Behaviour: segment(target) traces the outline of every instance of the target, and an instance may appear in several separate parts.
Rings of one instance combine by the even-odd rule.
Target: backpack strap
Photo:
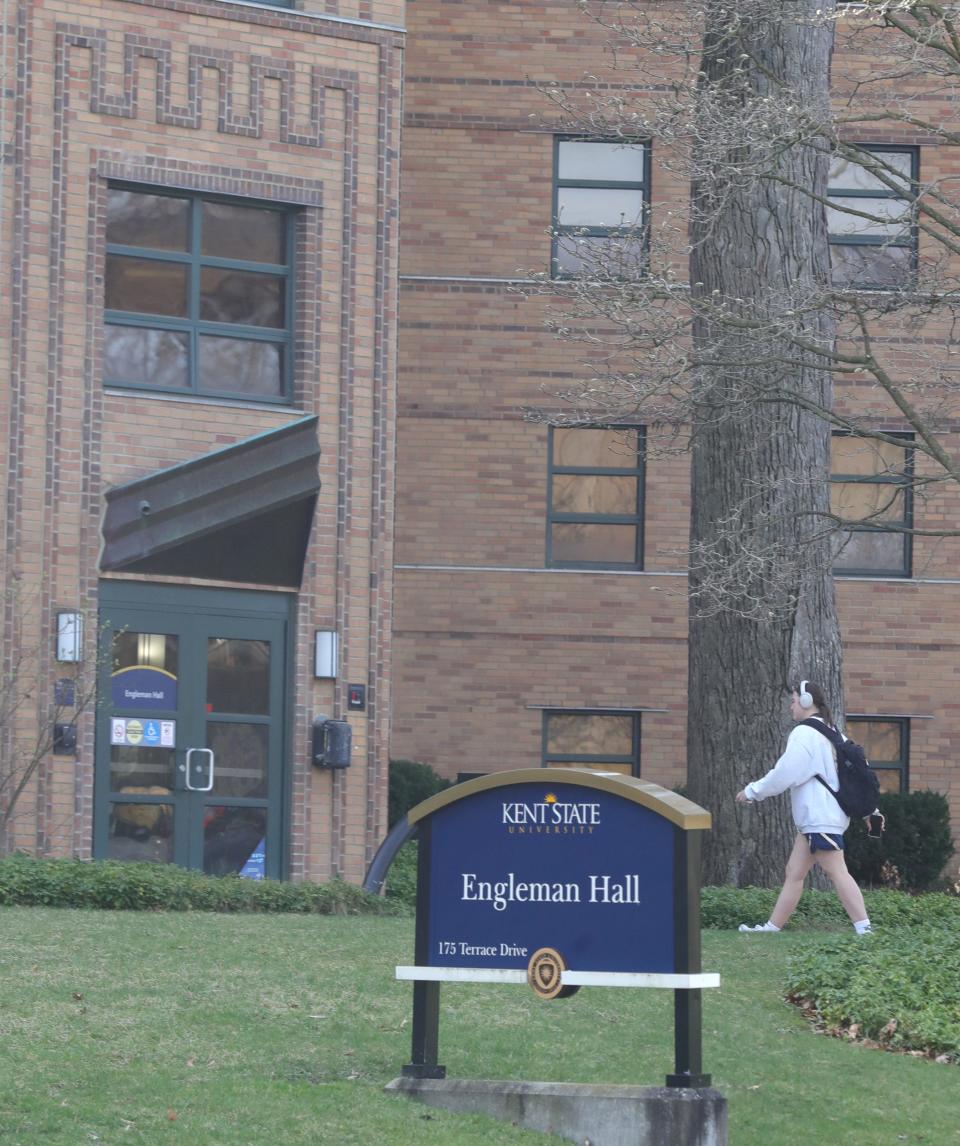
[[[836,798],[838,798],[838,792],[831,788],[824,778],[818,773],[813,777],[816,779]]]
[[[809,718],[799,723],[816,729],[832,743],[836,759],[836,751],[843,742],[844,738],[836,729],[832,728],[822,721],[813,718]],[[838,791],[833,789],[818,772],[814,777],[837,799]],[[839,760],[837,763],[839,769]]]
[[[834,728],[828,725],[824,721],[814,718],[809,718],[798,723],[814,728],[831,741],[835,748],[841,746],[844,741],[844,737]]]

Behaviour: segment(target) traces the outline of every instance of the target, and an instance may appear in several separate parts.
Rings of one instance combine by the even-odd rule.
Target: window
[[[871,288],[895,288],[910,284],[916,268],[917,234],[909,215],[918,173],[918,154],[915,148],[865,147],[874,160],[873,169],[838,156],[833,159],[829,176],[828,197],[831,203],[827,210],[833,281],[835,285]]]
[[[905,718],[873,717],[847,717],[846,734],[863,746],[870,764],[877,773],[882,793],[904,793],[908,791],[909,720]]]
[[[895,435],[904,441],[904,446],[860,438],[852,435],[835,434],[832,439],[831,508],[841,519],[853,523],[845,533],[844,546],[834,562],[834,573],[839,575],[910,576],[912,559],[911,535],[905,531],[912,526],[912,497],[909,483],[912,477],[913,459],[909,443],[912,439],[909,434]]]
[[[542,762],[543,767],[584,767],[636,776],[640,776],[640,754],[639,715],[635,713],[579,711],[545,711],[543,715]]]
[[[571,277],[596,265],[607,268],[614,277],[636,277],[639,259],[645,260],[645,242],[643,254],[624,249],[623,237],[646,223],[649,195],[649,148],[646,144],[561,138],[555,141],[554,230],[552,273],[554,277]]]
[[[106,240],[104,372],[105,384],[276,402],[288,401],[290,388],[292,325],[291,229],[289,212],[264,205],[183,194],[169,194],[111,185],[108,191]]]
[[[555,567],[638,569],[642,567],[643,430],[636,428],[553,427],[549,435],[547,565]]]

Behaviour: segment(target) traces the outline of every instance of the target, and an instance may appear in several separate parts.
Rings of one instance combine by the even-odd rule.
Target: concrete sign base
[[[529,1129],[552,1133],[583,1146],[697,1146],[727,1146],[727,1100],[714,1088],[673,1088],[521,1081],[430,1079],[404,1077],[395,1079],[384,1088],[389,1092],[402,1093],[417,1101],[456,1112],[484,1114]]]

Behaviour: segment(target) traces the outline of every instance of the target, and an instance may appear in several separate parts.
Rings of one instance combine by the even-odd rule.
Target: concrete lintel
[[[504,1080],[419,1079],[404,1077],[395,1079],[384,1088],[389,1092],[402,1093],[416,1101],[460,1113],[480,1113],[530,1129],[554,1134],[576,1143],[591,1146],[727,1146],[727,1103],[722,1094],[713,1088],[693,1089]]]

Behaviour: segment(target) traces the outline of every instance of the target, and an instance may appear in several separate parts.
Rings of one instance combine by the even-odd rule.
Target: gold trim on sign
[[[442,808],[478,792],[503,786],[527,783],[542,784],[546,787],[563,784],[607,792],[635,802],[657,813],[684,830],[708,830],[711,826],[711,816],[708,811],[677,793],[645,780],[620,774],[583,768],[529,768],[492,773],[457,784],[418,804],[408,812],[408,823],[412,825]]]

